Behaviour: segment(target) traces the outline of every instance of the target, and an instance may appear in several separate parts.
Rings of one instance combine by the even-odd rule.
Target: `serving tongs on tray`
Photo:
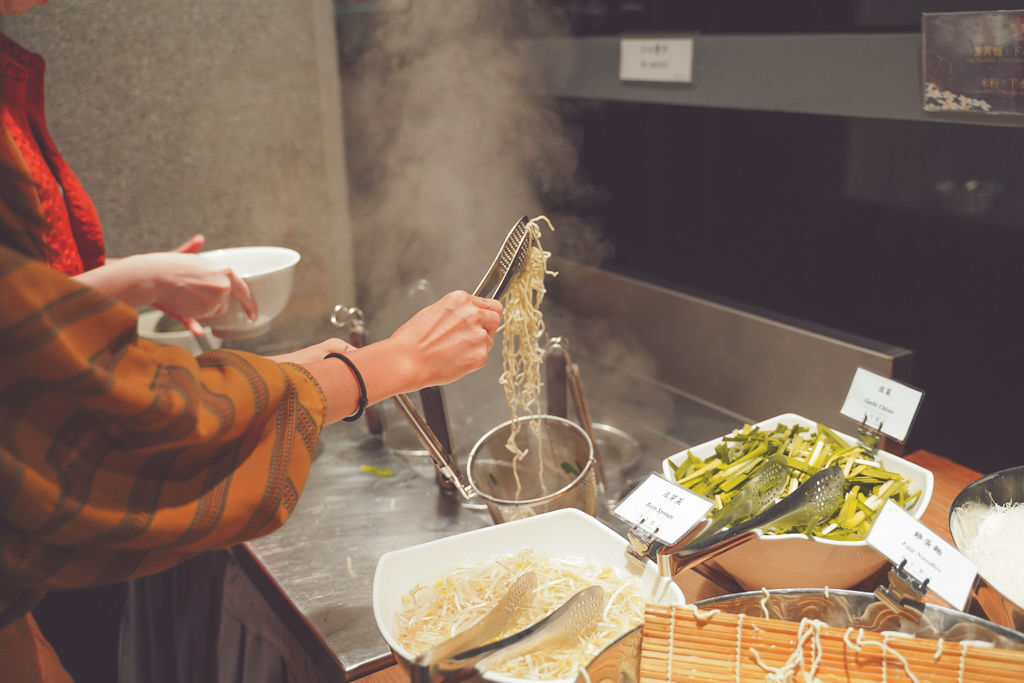
[[[701,539],[700,534],[707,522],[698,525],[696,534],[689,534],[673,546],[660,546],[652,537],[637,530],[630,530],[627,535],[630,545],[628,552],[633,559],[641,562],[648,557],[656,560],[662,576],[673,578],[686,569],[693,568],[774,528],[797,527],[811,527],[831,517],[843,502],[844,475],[841,468],[833,465],[822,469],[807,479],[791,493],[749,519]]]
[[[412,664],[411,679],[414,683],[432,683],[462,680],[474,675],[479,675],[490,661],[515,657],[546,645],[576,642],[580,636],[602,613],[605,600],[603,588],[594,584],[576,593],[561,606],[543,618],[522,630],[498,640],[493,640],[511,623],[512,617],[519,607],[526,604],[537,584],[535,573],[528,572],[521,575],[498,604],[475,624],[417,657]]]

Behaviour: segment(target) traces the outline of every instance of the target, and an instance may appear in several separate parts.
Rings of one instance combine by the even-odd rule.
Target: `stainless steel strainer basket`
[[[596,512],[597,490],[593,444],[583,429],[571,420],[551,415],[542,415],[517,418],[500,424],[485,434],[473,447],[467,460],[467,473],[470,484],[479,497],[486,503],[494,521],[499,523],[532,516],[557,509],[573,507],[592,515]],[[516,461],[516,455],[506,447],[514,423],[518,424],[517,443],[527,454]]]

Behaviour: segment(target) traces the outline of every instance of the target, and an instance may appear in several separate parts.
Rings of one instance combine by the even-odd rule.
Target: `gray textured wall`
[[[64,0],[3,21],[4,32],[47,59],[46,94],[50,132],[95,201],[104,225],[109,254],[114,256],[170,248],[198,231],[206,234],[209,248],[250,244],[272,244],[292,247],[303,253],[292,300],[277,326],[264,338],[246,343],[262,351],[318,336],[335,302],[354,303],[350,230],[341,125],[341,101],[331,0],[291,0],[282,3],[257,0],[137,0],[129,3],[104,0]]]

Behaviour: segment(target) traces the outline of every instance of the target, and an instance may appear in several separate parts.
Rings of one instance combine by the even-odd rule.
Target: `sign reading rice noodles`
[[[503,371],[499,379],[513,419],[506,447],[514,454],[513,469],[516,485],[516,500],[520,498],[521,484],[515,465],[530,454],[518,444],[519,422],[515,419],[527,415],[540,415],[541,367],[544,353],[538,341],[545,332],[544,320],[540,308],[546,291],[544,279],[546,275],[555,276],[555,272],[548,270],[547,263],[550,253],[541,248],[541,223],[554,230],[548,217],[538,216],[527,223],[528,245],[526,260],[520,272],[511,282],[504,297],[504,313],[502,351]],[[540,429],[540,421],[533,421],[530,427]],[[538,452],[535,457],[542,458]]]

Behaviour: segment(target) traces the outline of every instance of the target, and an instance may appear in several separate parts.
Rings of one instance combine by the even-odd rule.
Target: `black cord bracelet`
[[[367,390],[363,379],[359,371],[353,362],[345,356],[339,353],[329,353],[323,358],[336,358],[341,360],[350,368],[358,383],[361,392],[359,398],[357,411],[351,415],[342,419],[349,422],[357,420],[362,416],[368,404]]]

